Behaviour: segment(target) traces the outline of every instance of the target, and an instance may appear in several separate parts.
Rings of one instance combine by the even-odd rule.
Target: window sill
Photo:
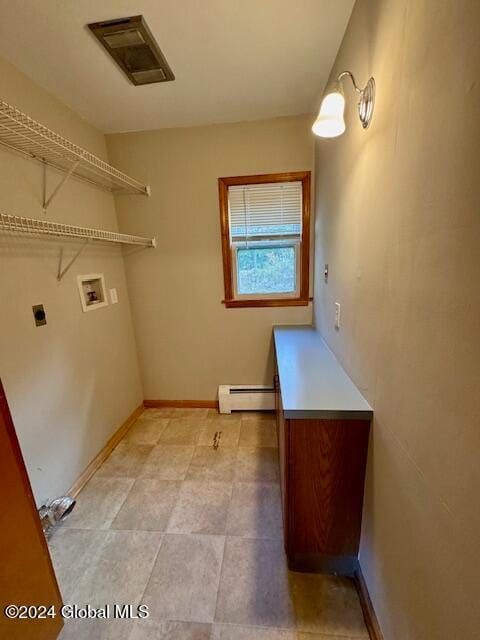
[[[222,302],[226,308],[258,307],[279,307],[302,306],[306,306],[314,299],[310,297],[311,298],[279,298],[257,299],[245,299],[223,300]]]

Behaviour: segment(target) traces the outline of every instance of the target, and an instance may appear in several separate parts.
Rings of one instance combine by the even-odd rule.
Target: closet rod
[[[71,225],[63,223],[49,221],[23,217],[0,212],[0,231],[31,234],[34,235],[48,235],[60,237],[80,238],[82,239],[126,245],[131,245],[155,248],[156,244],[155,238],[148,238],[99,229]]]

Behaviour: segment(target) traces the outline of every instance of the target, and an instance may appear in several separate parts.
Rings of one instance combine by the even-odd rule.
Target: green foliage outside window
[[[238,293],[242,295],[251,294],[292,293],[296,288],[296,265],[295,248],[291,246],[277,246],[275,247],[256,247],[238,248],[237,253],[237,283]]]

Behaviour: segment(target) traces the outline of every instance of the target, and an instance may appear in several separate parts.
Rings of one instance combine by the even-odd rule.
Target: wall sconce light
[[[359,117],[363,128],[365,129],[369,126],[373,112],[375,96],[375,81],[371,76],[363,89],[358,88],[353,75],[350,71],[343,71],[338,77],[333,90],[326,94],[322,101],[319,114],[312,127],[313,133],[318,136],[328,138],[340,136],[345,130],[344,112],[345,102],[341,81],[346,77],[350,78],[356,91],[359,95],[359,100],[357,106]]]

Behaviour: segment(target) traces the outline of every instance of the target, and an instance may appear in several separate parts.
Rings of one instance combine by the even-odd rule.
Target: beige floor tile
[[[134,478],[101,477],[94,475],[78,496],[76,504],[71,514],[65,520],[62,526],[67,528],[88,529],[108,529],[124,502],[134,482]]]
[[[161,534],[155,532],[133,531],[113,531],[108,531],[101,547],[97,552],[95,557],[79,582],[70,599],[79,606],[89,604],[94,607],[115,603],[135,605],[139,603],[149,578],[161,541]]]
[[[181,445],[193,445],[197,444],[198,439],[204,425],[204,420],[193,418],[176,417],[170,419],[168,424],[160,436],[158,444]]]
[[[165,534],[159,553],[143,598],[143,603],[149,606],[152,618],[157,620],[168,619],[180,620],[188,622],[213,622],[224,544],[224,538],[220,536],[190,535],[179,535]]]
[[[288,575],[282,540],[255,540],[243,538],[227,538],[225,548],[220,585],[215,617],[216,622],[225,622],[242,625],[267,626],[282,628],[295,628],[295,621],[293,607],[289,591]]]
[[[64,602],[69,602],[73,593],[77,586],[79,581],[88,569],[96,560],[96,556],[109,532],[103,531],[67,529],[62,525],[55,529],[49,541],[49,549],[52,561]]]
[[[280,488],[278,483],[259,483],[234,483],[233,491],[227,521],[227,535],[255,538],[282,539],[283,533]]]
[[[168,533],[192,533],[225,535],[227,516],[232,490],[232,484],[223,482],[201,481],[186,481],[182,484],[176,505],[172,513],[168,527]]]
[[[219,447],[216,451],[213,447],[203,446],[197,446],[196,448],[186,475],[186,479],[191,480],[210,480],[226,482],[232,481],[234,477],[237,454],[237,449],[232,447]]]
[[[155,531],[165,531],[180,489],[181,483],[177,481],[138,478],[135,482],[124,503],[110,527],[116,529]]]
[[[224,420],[215,418],[213,419],[208,419],[205,423],[199,438],[198,445],[212,446],[214,441],[215,435],[218,434],[218,438],[219,448],[226,447],[234,447],[238,446],[240,434],[240,419],[234,419]]]
[[[265,421],[275,421],[275,411],[245,411],[241,413],[242,421],[252,421],[256,422]]]
[[[175,416],[175,408],[167,407],[160,407],[158,408],[146,408],[143,412],[140,417],[142,419],[151,419],[155,420],[173,417]]]
[[[299,631],[336,636],[368,637],[358,596],[353,582],[349,579],[324,575],[290,572],[290,582],[296,617]]]
[[[194,446],[174,445],[157,445],[151,451],[143,466],[139,477],[144,478],[171,480],[183,480],[186,474],[195,449]]]
[[[262,447],[238,447],[237,462],[235,472],[235,481],[240,482],[279,482],[278,450],[274,448]]]
[[[214,624],[211,640],[297,640],[297,635],[296,631],[283,629],[267,628],[232,625],[220,624]]]
[[[124,443],[154,445],[156,445],[163,431],[166,427],[169,421],[169,418],[161,418],[155,419],[149,418],[145,419],[139,418],[130,429],[122,441]]]
[[[128,640],[210,640],[211,634],[211,625],[204,623],[198,623],[171,621],[163,621],[144,620],[135,622],[133,633]]]
[[[228,414],[227,413],[223,414],[218,411],[218,409],[209,409],[207,413],[207,418],[209,419],[236,420],[240,420],[242,417],[242,412],[238,411],[234,411]]]
[[[153,450],[153,445],[133,444],[120,442],[111,454],[96,473],[97,477],[120,477],[137,478],[149,454]]]
[[[276,425],[274,421],[266,420],[257,421],[249,420],[242,420],[241,427],[239,446],[272,447],[277,447]]]
[[[188,418],[200,420],[206,419],[208,415],[209,409],[205,408],[173,408],[173,417],[182,418]]]
[[[78,619],[76,620],[66,620],[64,628],[56,640],[130,640],[132,629],[134,624],[132,620],[125,619],[117,620],[104,619],[98,620],[90,619]]]

